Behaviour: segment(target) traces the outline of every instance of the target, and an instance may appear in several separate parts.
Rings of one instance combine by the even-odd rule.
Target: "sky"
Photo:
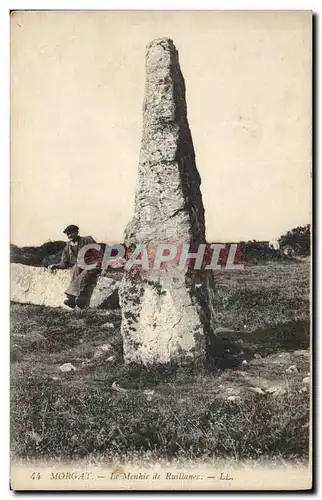
[[[145,80],[145,47],[153,38],[170,37],[176,45],[186,86],[188,117],[194,144],[197,165],[202,181],[201,187],[206,219],[207,241],[269,240],[296,226],[311,222],[311,76],[312,66],[311,43],[311,16],[310,12],[280,11],[108,11],[16,11],[11,18],[11,242],[20,245],[34,245],[65,238],[61,231],[70,223],[78,224],[82,235],[91,235],[98,241],[112,242],[123,241],[124,228],[133,215],[142,124],[142,110]]]

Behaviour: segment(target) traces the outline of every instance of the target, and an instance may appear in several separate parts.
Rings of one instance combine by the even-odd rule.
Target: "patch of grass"
[[[256,330],[291,322],[308,320],[310,315],[310,264],[306,262],[298,262],[292,265],[272,264],[261,266],[247,267],[240,271],[216,271],[214,274],[216,286],[216,307],[218,311],[217,318],[220,326],[236,329]]]
[[[134,390],[124,393],[114,393],[107,384],[69,385],[33,376],[27,378],[23,384],[14,384],[12,391],[11,414],[11,445],[14,456],[42,459],[55,458],[76,460],[91,454],[109,457],[115,455],[121,457],[131,454],[138,455],[150,452],[162,459],[171,459],[183,455],[188,458],[211,457],[225,458],[232,457],[237,460],[278,457],[286,459],[307,458],[309,441],[309,393],[300,393],[297,386],[284,395],[276,398],[270,396],[247,397],[238,403],[218,399],[212,394],[192,390],[194,382],[190,377],[190,389],[182,391],[174,378],[173,383],[178,389],[165,393],[159,390],[150,401],[142,391]],[[207,385],[207,376],[202,381]],[[153,380],[152,372],[148,380]]]

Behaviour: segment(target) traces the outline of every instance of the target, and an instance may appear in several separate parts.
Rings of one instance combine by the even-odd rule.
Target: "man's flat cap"
[[[72,225],[68,225],[64,230],[63,233],[67,234],[68,233],[72,233],[78,231],[79,231],[79,227],[75,225],[71,224]]]

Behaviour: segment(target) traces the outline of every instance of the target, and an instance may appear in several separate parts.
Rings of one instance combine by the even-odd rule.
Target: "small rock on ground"
[[[294,373],[298,372],[297,366],[296,365],[292,365],[284,371],[286,371],[286,373]]]
[[[111,345],[107,343],[108,344],[103,344],[100,346],[98,348],[93,357],[93,358],[97,358],[102,356],[106,353],[112,349]]]
[[[100,347],[99,345],[99,349],[103,351],[104,352],[106,352],[110,350],[111,349],[111,345],[107,343],[104,344],[103,343]]]
[[[297,350],[293,352],[293,355],[296,356],[303,356],[308,358],[310,355],[310,353],[308,351],[304,350]]]
[[[291,357],[290,353],[282,353],[278,355],[279,358],[283,358],[287,359]]]
[[[283,395],[287,392],[286,391],[283,387],[277,386],[273,386],[269,388],[264,392],[274,395],[273,396],[273,397],[277,397],[278,396]]]
[[[125,389],[119,386],[119,384],[115,381],[114,381],[111,387],[112,389],[113,390],[117,392],[126,393],[127,391],[127,389]]]
[[[95,359],[103,356],[104,354],[104,352],[100,350],[98,350],[94,353],[93,360],[95,357]]]
[[[237,401],[241,399],[240,396],[234,395],[230,395],[232,396],[228,396],[227,399],[229,401]]]
[[[106,329],[114,329],[114,324],[109,322],[104,323],[102,326],[101,324],[101,328]]]
[[[249,390],[255,393],[263,395],[266,393],[259,387],[249,387]]]
[[[76,368],[70,363],[65,363],[59,367],[62,372],[65,372],[76,371]]]

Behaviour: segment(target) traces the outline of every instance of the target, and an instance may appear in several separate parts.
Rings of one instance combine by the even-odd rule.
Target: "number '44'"
[[[39,480],[41,479],[41,474],[38,472],[33,472],[30,476],[31,479],[36,480],[36,479]]]

